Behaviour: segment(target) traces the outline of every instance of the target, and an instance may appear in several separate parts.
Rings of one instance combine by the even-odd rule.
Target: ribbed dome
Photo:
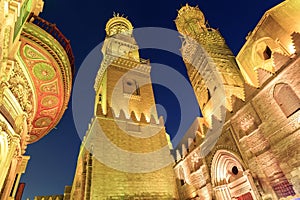
[[[105,28],[107,36],[110,36],[121,33],[130,34],[132,33],[133,27],[130,21],[122,16],[119,16],[119,14],[115,14],[114,17],[109,20],[106,25],[106,28]]]
[[[206,27],[205,23],[205,19],[204,15],[198,7],[192,7],[187,4],[181,8],[178,12],[178,15],[175,21],[177,28],[180,33],[184,35],[190,35],[192,32],[197,31],[193,29],[196,29],[201,30],[198,28],[202,27]],[[197,26],[198,27],[193,27],[193,26]]]

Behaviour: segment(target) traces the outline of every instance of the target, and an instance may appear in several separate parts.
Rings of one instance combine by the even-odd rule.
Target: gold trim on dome
[[[107,36],[111,36],[120,33],[126,33],[131,34],[133,30],[133,27],[131,23],[128,19],[124,17],[119,15],[120,14],[114,14],[113,18],[109,19],[109,20],[106,25],[105,31],[106,31]]]
[[[199,25],[204,28],[206,28],[205,18],[203,13],[202,12],[198,7],[199,6],[192,7],[187,4],[184,6],[179,10],[178,9],[178,14],[175,20],[176,26],[178,31],[183,35],[189,35],[189,32],[193,31],[195,27],[193,26]]]
[[[35,122],[34,125],[35,123],[35,127],[40,128],[48,128],[48,126],[52,123],[52,119],[49,117],[40,117],[42,118],[38,118]]]
[[[180,17],[182,17],[186,19],[186,20],[190,18],[195,18],[195,17],[200,20],[199,23],[204,25],[205,23],[205,19],[204,15],[201,10],[200,10],[198,6],[193,7],[188,5],[187,3],[186,5],[182,7],[180,8],[182,9],[178,10],[178,14],[177,19]]]
[[[52,67],[56,66],[55,72],[57,79],[53,79],[44,81],[40,81],[40,79],[36,79],[34,74],[30,77],[35,79],[33,80],[37,80],[35,87],[44,94],[38,93],[39,97],[39,105],[38,110],[35,116],[32,124],[33,126],[30,132],[31,137],[28,142],[31,143],[35,142],[41,138],[49,132],[53,128],[57,125],[65,111],[67,107],[71,93],[72,83],[72,74],[70,61],[68,56],[65,50],[57,40],[47,32],[36,25],[29,22],[25,23],[25,24],[21,34],[21,40],[22,44],[25,43],[33,44],[44,51],[38,53],[44,53],[49,56],[51,64],[49,63]],[[49,75],[48,70],[45,71],[44,68],[42,70],[38,70],[39,74],[45,76]],[[36,60],[30,60],[26,65],[28,68],[35,65]],[[52,107],[59,107],[55,116],[53,116],[54,108]],[[61,85],[55,80],[61,80]],[[47,120],[45,117],[51,118],[51,122],[48,118]],[[33,74],[33,69],[29,71]],[[39,119],[44,117],[44,121]],[[56,100],[61,100],[59,102]],[[46,116],[46,114],[50,114]],[[64,86],[61,88],[59,87]]]
[[[52,95],[48,95],[50,96],[44,96],[46,97],[42,98],[41,103],[44,107],[53,107],[58,105],[59,101],[59,100],[56,96]]]

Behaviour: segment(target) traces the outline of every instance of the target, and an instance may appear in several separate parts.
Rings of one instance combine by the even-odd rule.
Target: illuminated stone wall
[[[222,132],[213,149],[205,157],[201,156],[203,145],[209,126],[200,118],[196,119],[188,132],[189,137],[183,139],[176,151],[176,164],[174,168],[176,175],[180,199],[291,199],[299,196],[299,182],[300,152],[299,148],[300,108],[300,59],[298,54],[300,47],[299,43],[300,37],[298,32],[299,25],[297,21],[300,9],[299,1],[290,0],[282,3],[268,11],[251,34],[247,37],[247,41],[237,56],[237,60],[245,81],[245,99],[234,96],[232,100],[232,110],[227,110],[225,123],[222,127]],[[185,12],[196,12],[193,8],[184,7]],[[214,55],[211,47],[207,50],[213,53],[205,55],[209,57]],[[210,43],[208,38],[206,45],[201,45],[205,50]],[[185,50],[191,47],[185,43]],[[192,66],[189,62],[187,66],[188,70]],[[197,55],[189,60],[196,60]],[[198,90],[194,86],[196,95]],[[197,79],[202,81],[203,76]],[[206,108],[200,104],[201,109]]]
[[[267,11],[261,19],[255,28],[247,37],[247,41],[237,56],[237,62],[238,62],[242,73],[246,82],[255,87],[260,87],[263,83],[259,76],[259,71],[273,73],[279,69],[274,66],[271,57],[274,52],[289,56],[295,53],[295,49],[291,35],[294,32],[300,32],[300,25],[298,21],[300,14],[299,15],[300,3],[296,0],[289,0],[282,3]]]
[[[132,35],[132,25],[128,20],[117,15],[108,21],[106,28],[107,35],[102,48],[104,56],[95,83],[96,96],[95,101],[95,116],[92,120],[81,147],[71,192],[70,199],[101,199],[105,200],[114,199],[178,199],[175,176],[173,169],[173,159],[170,152],[167,136],[162,118],[158,119],[150,76],[150,62],[139,58],[138,47]]]
[[[195,93],[204,118],[209,122],[211,121],[212,111],[216,106],[216,102],[213,103],[212,97],[217,93],[219,88],[223,87],[225,91],[226,101],[225,105],[228,110],[232,111],[232,106],[231,97],[234,96],[244,100],[244,89],[242,77],[238,69],[237,64],[233,55],[219,31],[210,27],[205,23],[205,19],[203,14],[198,7],[193,7],[186,5],[181,8],[178,12],[178,16],[175,20],[176,26],[179,32],[184,38],[181,51],[182,53],[183,59],[186,65],[188,74]],[[221,80],[218,82],[223,85],[212,85],[217,81],[215,81],[214,73],[218,73]]]

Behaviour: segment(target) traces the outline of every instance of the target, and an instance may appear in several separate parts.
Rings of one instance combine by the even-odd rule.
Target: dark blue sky
[[[253,29],[263,14],[266,10],[283,1],[281,0],[251,0],[246,1],[236,0],[193,0],[189,1],[175,0],[156,0],[148,1],[126,0],[104,1],[91,0],[87,1],[57,0],[45,0],[44,11],[39,15],[50,22],[55,23],[67,38],[71,40],[72,49],[75,56],[76,73],[77,73],[85,57],[100,43],[104,40],[105,34],[104,28],[108,19],[112,17],[113,12],[124,14],[132,23],[135,28],[148,27],[161,27],[176,30],[174,20],[180,7],[188,3],[193,6],[198,5],[203,12],[211,27],[218,28],[226,40],[228,45],[235,55],[236,55],[244,43],[246,35]],[[72,112],[72,101],[69,106],[58,126],[54,129],[46,136],[36,143],[29,145],[26,154],[31,156],[26,173],[20,181],[26,183],[23,199],[32,198],[37,195],[63,194],[64,186],[72,184],[75,169],[77,160],[77,156],[81,140],[78,134],[81,135],[85,133],[77,133],[74,124]],[[181,118],[187,119],[186,124],[192,123],[194,116],[198,114],[196,105],[189,105],[189,109],[193,110],[189,116],[180,116],[180,109],[178,101],[173,93],[167,87],[157,85],[153,88],[156,96],[156,102],[162,105],[167,113],[167,119],[166,123],[167,131],[172,137],[177,132]],[[180,57],[167,51],[143,49],[141,52],[141,58],[149,58],[152,62],[159,63],[170,66],[185,75],[185,68]],[[153,66],[153,79],[157,78],[160,71]],[[81,101],[81,105],[91,110],[94,109],[86,104],[84,97]],[[195,102],[194,96],[187,96],[191,102]],[[173,80],[171,76],[161,77],[162,78]],[[87,89],[93,92],[93,88]],[[137,38],[138,42],[142,38]],[[92,78],[96,74],[91,74]]]

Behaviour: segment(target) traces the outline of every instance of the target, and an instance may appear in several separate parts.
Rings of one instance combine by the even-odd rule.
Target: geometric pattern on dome
[[[133,29],[133,27],[131,23],[128,19],[124,17],[119,15],[118,12],[116,15],[114,12],[114,16],[107,22],[105,30],[107,35],[108,36],[112,36],[120,33],[124,33],[129,35],[132,33]]]
[[[28,58],[34,60],[43,60],[47,61],[47,60],[44,56],[34,49],[29,46],[30,45],[25,45],[24,50],[24,55]]]
[[[198,7],[199,6],[192,7],[187,4],[181,8],[178,12],[178,14],[175,20],[176,22],[177,29],[182,35],[186,35],[190,36],[193,35],[195,31],[199,30],[199,28],[193,26],[197,26],[206,28],[204,15]]]
[[[41,91],[45,93],[56,94],[58,94],[58,82],[59,81],[55,80],[53,81],[52,81],[48,83],[42,84],[40,88]]]
[[[35,122],[35,124],[34,122],[35,127],[40,128],[47,127],[51,124],[52,120],[50,117],[40,117],[42,118],[38,118]]]
[[[33,66],[33,73],[35,77],[42,81],[49,81],[55,78],[56,73],[54,69],[50,64],[42,62],[39,62]]]
[[[47,95],[49,96],[44,96],[46,97],[42,98],[41,103],[43,107],[50,108],[54,107],[58,105],[59,101],[58,97],[54,95]]]
[[[52,130],[60,120],[67,106],[70,97],[72,80],[72,73],[70,63],[68,57],[63,48],[51,35],[39,27],[33,24],[27,23],[20,37],[21,43],[18,54],[23,64],[25,65],[34,93],[34,107],[35,113],[30,120],[31,124],[31,127],[29,131],[30,136],[29,143],[35,142],[37,141]]]

